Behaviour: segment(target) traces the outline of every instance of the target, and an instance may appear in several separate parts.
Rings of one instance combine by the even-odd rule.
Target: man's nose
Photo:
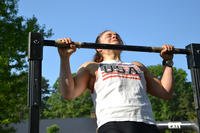
[[[118,35],[114,34],[113,33],[112,38],[117,38],[117,36]]]

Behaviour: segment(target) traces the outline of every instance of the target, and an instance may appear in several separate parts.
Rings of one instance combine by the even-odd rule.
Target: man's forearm
[[[63,97],[66,98],[67,96],[71,91],[74,87],[74,82],[70,67],[69,58],[65,59],[61,59],[60,70],[60,84],[61,92]]]
[[[164,66],[163,75],[161,81],[161,82],[163,86],[167,92],[172,93],[173,89],[174,80],[173,73],[173,68],[172,67]]]

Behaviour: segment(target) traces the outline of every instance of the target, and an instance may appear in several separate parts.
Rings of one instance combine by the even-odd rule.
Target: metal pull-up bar
[[[40,114],[39,109],[40,111],[41,93],[42,66],[43,50],[43,46],[65,47],[70,47],[67,45],[63,45],[60,41],[50,40],[44,40],[41,34],[39,33],[31,33],[30,31],[29,35],[28,50],[29,72],[28,78],[29,100],[29,133],[39,133],[39,118]],[[196,128],[198,133],[199,133],[200,119],[200,65],[200,44],[195,44],[193,43],[186,46],[185,49],[180,49],[174,48],[173,54],[185,54],[187,55],[187,59],[188,67],[191,71],[192,83],[194,94],[195,107],[197,114],[197,122],[198,128]],[[163,48],[157,47],[136,46],[128,45],[111,45],[107,44],[85,43],[87,42],[78,43],[74,42],[73,44],[78,48],[99,49],[108,49],[121,50],[130,51],[149,52],[160,53],[161,49]],[[183,123],[181,126],[187,127]],[[188,128],[188,126],[193,127],[193,125],[187,125]]]
[[[115,50],[130,51],[146,52],[161,53],[159,52],[163,49],[160,47],[156,47],[144,46],[128,45],[124,45],[120,44],[116,45],[104,44],[100,44],[88,42],[74,42],[72,44],[74,45],[78,48],[96,49],[111,49]],[[44,46],[49,46],[60,47],[64,47],[68,48],[69,46],[70,45],[65,45],[65,43],[64,43],[59,40],[44,40],[43,43]],[[190,50],[186,49],[174,48],[174,49],[173,53],[176,54],[190,54]]]

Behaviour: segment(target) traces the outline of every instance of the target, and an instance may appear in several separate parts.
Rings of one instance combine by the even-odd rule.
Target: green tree
[[[165,101],[167,100],[162,100],[158,98],[151,96],[150,97],[154,114],[157,121],[179,121],[196,120],[196,116],[194,104],[193,91],[191,87],[191,82],[188,82],[186,76],[187,78],[187,75],[185,71],[181,69],[174,68],[174,78],[175,82],[173,98],[171,100]],[[156,65],[158,66],[149,66],[148,68],[155,77],[161,78],[163,67],[160,65]]]
[[[59,90],[58,85],[58,81],[56,81],[56,83],[54,85],[55,91],[49,98],[46,103],[47,108],[42,112],[42,118],[61,118],[78,117],[89,117],[92,110],[93,104],[91,98],[90,93],[91,92],[87,91],[79,97],[73,100],[67,100],[63,99]]]
[[[1,129],[3,125],[13,122],[18,122],[23,119],[27,118],[27,88],[28,78],[27,71],[28,66],[27,61],[27,56],[28,32],[40,32],[44,37],[48,37],[52,35],[52,30],[45,31],[45,26],[41,26],[37,23],[37,19],[33,16],[32,18],[26,19],[21,16],[16,15],[18,11],[17,4],[18,0],[1,0],[0,3],[0,125]],[[47,86],[43,88],[47,90]],[[43,80],[46,82],[48,80]]]
[[[47,133],[59,133],[60,128],[59,127],[57,124],[54,124],[48,127],[47,128]]]

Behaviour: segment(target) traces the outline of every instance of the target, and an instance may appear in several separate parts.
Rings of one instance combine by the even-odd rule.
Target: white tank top
[[[119,61],[104,61],[99,64],[99,67],[96,73],[97,77],[94,85],[94,89],[93,93],[91,93],[95,109],[98,127],[108,122],[113,121],[131,121],[144,122],[150,124],[155,124],[155,121],[153,117],[152,108],[150,102],[146,93],[146,82],[143,71],[140,70],[140,68],[133,64],[129,63],[123,63]]]

